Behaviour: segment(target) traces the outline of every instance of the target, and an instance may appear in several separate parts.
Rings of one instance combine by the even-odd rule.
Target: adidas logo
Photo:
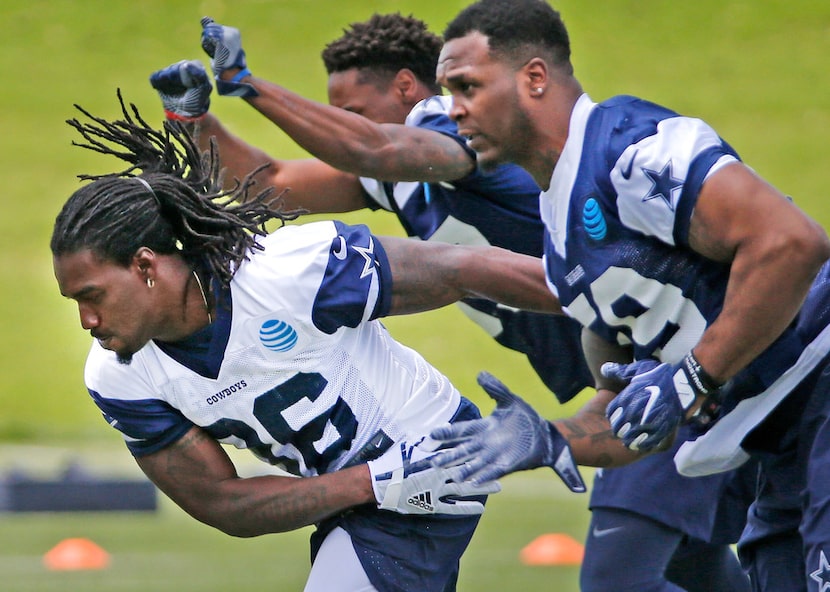
[[[432,493],[430,489],[426,491],[415,494],[408,498],[407,503],[408,504],[421,509],[427,512],[434,512],[434,507],[432,504]]]

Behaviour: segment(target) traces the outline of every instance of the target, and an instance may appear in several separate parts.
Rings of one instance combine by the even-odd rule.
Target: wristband
[[[234,83],[239,83],[244,77],[248,76],[252,76],[251,71],[246,67],[242,69],[235,75],[232,78],[229,82]]]
[[[690,384],[697,394],[705,395],[709,395],[720,388],[721,384],[715,381],[703,368],[691,351],[683,358],[683,367],[690,380]]]
[[[699,426],[706,426],[716,419],[721,407],[722,399],[720,389],[722,385],[714,380],[702,367],[691,351],[684,357],[683,366],[689,379],[690,384],[697,394],[705,395],[705,399],[689,421]]]
[[[189,117],[181,115],[169,110],[164,110],[165,116],[168,120],[180,121],[188,123],[193,123],[201,121],[205,116],[205,114],[200,115],[195,117]]]

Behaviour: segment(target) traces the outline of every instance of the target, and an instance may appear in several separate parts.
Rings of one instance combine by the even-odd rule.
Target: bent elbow
[[[811,221],[811,227],[808,231],[791,238],[788,252],[797,258],[796,261],[800,261],[805,270],[810,270],[813,277],[819,270],[830,258],[830,239],[822,227],[817,223]]]

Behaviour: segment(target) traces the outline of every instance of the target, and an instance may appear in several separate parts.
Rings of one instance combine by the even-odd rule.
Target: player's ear
[[[403,68],[396,73],[393,82],[393,86],[395,91],[404,103],[410,103],[414,102],[412,99],[418,94],[418,80],[415,74],[409,68]]]
[[[132,262],[132,266],[142,278],[144,280],[154,280],[155,253],[152,249],[142,246],[136,252],[133,256]]]
[[[537,57],[530,60],[524,65],[521,71],[522,75],[521,82],[523,91],[529,96],[534,97],[541,97],[545,92],[549,83],[549,75],[547,63],[542,59]]]

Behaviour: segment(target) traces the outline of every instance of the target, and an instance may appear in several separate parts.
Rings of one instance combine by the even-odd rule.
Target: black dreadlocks
[[[252,250],[261,249],[254,238],[267,234],[266,223],[275,218],[282,224],[297,217],[301,211],[284,212],[265,205],[274,188],[267,188],[251,199],[247,193],[256,182],[252,178],[267,165],[253,171],[229,190],[223,190],[217,148],[212,140],[210,150],[202,153],[182,123],[165,121],[163,131],[155,130],[143,120],[135,105],[126,106],[119,90],[117,94],[124,120],[108,121],[94,116],[79,106],[74,107],[93,122],[88,124],[72,118],[66,122],[81,134],[86,143],[72,142],[77,146],[114,156],[130,164],[124,171],[103,175],[79,175],[79,179],[92,181],[73,193],[57,216],[50,245],[54,257],[89,248],[102,258],[127,266],[138,249],[145,246],[161,254],[179,253],[192,268],[203,270],[227,287],[236,269]]]

